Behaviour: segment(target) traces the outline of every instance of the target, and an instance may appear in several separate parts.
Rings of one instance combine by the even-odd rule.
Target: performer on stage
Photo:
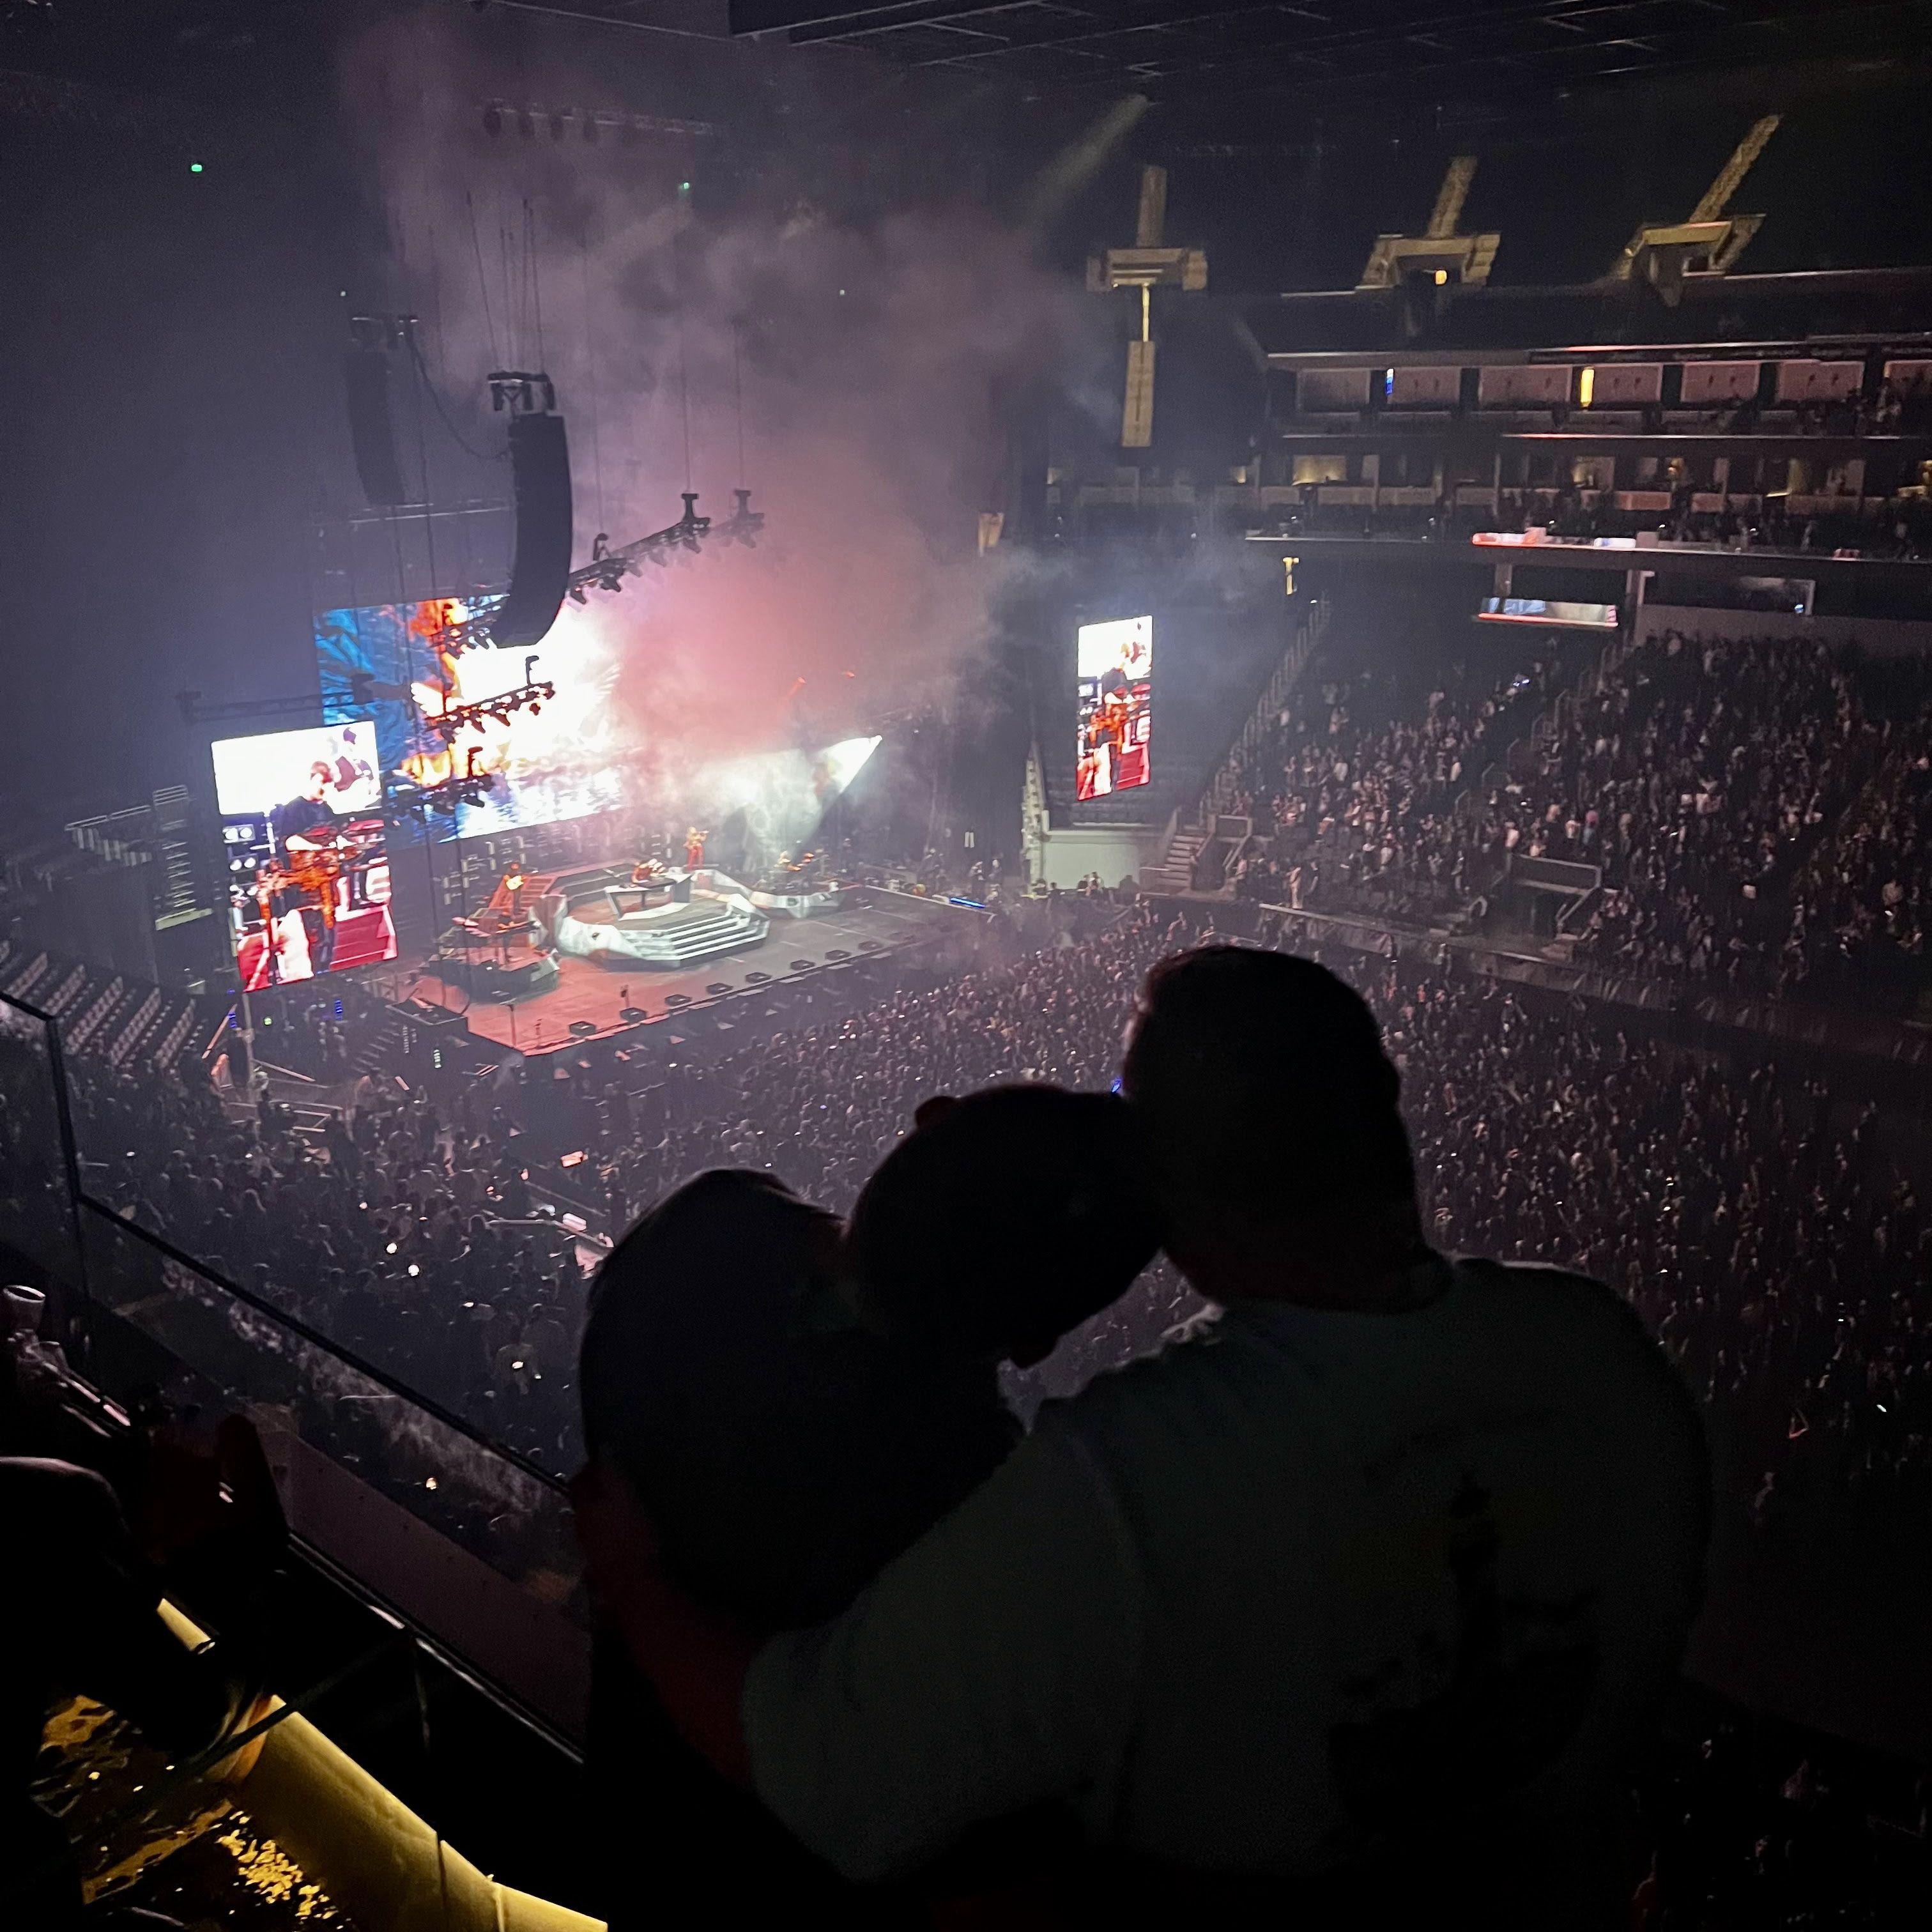
[[[693,825],[688,829],[686,836],[686,866],[687,870],[695,871],[703,866],[706,840],[708,835],[706,830]]]
[[[331,842],[328,836],[319,839],[310,836],[319,831],[332,836],[339,817],[324,798],[334,777],[331,766],[319,760],[311,765],[302,795],[275,808],[271,817],[274,842],[279,854],[323,850]]]
[[[319,760],[312,764],[302,795],[275,808],[270,821],[275,856],[286,860],[332,849],[338,817],[324,798],[335,776],[330,765]],[[297,889],[277,893],[273,904],[277,920],[290,910],[299,908],[313,974],[318,976],[330,970],[334,949],[334,921],[326,915],[314,896]],[[272,979],[279,980],[273,930],[268,934]],[[332,880],[322,890],[334,892]]]
[[[634,903],[626,908],[616,892],[612,894],[612,901],[620,916],[627,910],[640,914],[646,910],[652,890],[664,888],[668,884],[664,866],[658,861],[647,856],[636,860],[629,874],[630,886],[633,889]]]

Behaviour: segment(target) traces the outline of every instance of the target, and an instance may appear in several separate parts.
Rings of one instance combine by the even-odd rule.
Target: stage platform
[[[858,903],[803,918],[775,917],[766,938],[746,950],[670,970],[560,956],[556,985],[510,1003],[470,997],[460,983],[445,980],[426,965],[412,976],[412,996],[462,1012],[473,1033],[530,1056],[544,1054],[665,1021],[746,993],[764,991],[867,958],[883,958],[909,946],[958,937],[964,945],[974,942],[985,914],[909,894],[872,890]],[[590,1030],[573,1034],[573,1022]]]

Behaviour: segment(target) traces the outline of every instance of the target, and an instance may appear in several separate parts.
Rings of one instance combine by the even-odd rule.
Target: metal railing
[[[1240,763],[1276,721],[1281,710],[1326,634],[1332,607],[1328,599],[1314,601],[1240,728],[1230,745],[1194,809],[1192,820],[1204,824],[1225,808],[1238,788]]]
[[[547,1732],[569,1742],[580,1739],[590,1678],[589,1616],[566,1495],[559,1478],[486,1438],[460,1418],[256,1293],[227,1280],[100,1197],[80,1160],[58,1028],[44,1012],[0,995],[0,1090],[7,1098],[0,1150],[0,1240],[40,1276],[58,1310],[58,1338],[87,1388],[126,1414],[156,1400],[174,1412],[246,1414],[262,1432],[292,1534],[456,1659]]]

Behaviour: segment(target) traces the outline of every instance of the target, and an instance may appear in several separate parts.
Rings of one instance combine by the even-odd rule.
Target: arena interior
[[[0,1924],[961,1927],[1390,1923],[1426,1910],[1474,1926],[1908,1927],[1932,1901],[1932,9],[1922,0],[0,0],[0,302],[11,427],[0,493],[0,1585],[15,1746],[0,1790]],[[1274,1712],[1304,1650],[1354,1654],[1253,1494],[1324,1467],[1354,1383],[1312,1378],[1258,1451],[1250,1396],[1159,1410],[1175,1367],[1213,1358],[1245,1317],[1216,1300],[1237,1248],[1307,1324],[1421,1319],[1364,1298],[1388,1228],[1398,1273],[1490,1258],[1588,1277],[1618,1348],[1667,1379],[1708,1460],[1682,1628],[1657,1639],[1666,1678],[1610,1716],[1629,1576],[1667,1565],[1642,1538],[1547,1621],[1597,1629],[1584,1653],[1512,1635],[1510,1537],[1588,1542],[1591,1526],[1526,1526],[1465,1469],[1429,1574],[1370,1590],[1366,1622],[1416,1616],[1419,1661],[1376,1669],[1375,1716],[1327,1732],[1249,1837],[1200,1796],[1288,1774]],[[1053,1755],[1074,1699],[1048,1663],[982,1736],[914,1687],[987,1699],[1012,1651],[960,1595],[956,1644],[890,1624],[1051,1444],[1153,1430],[1189,1481],[1258,1454],[1260,1490],[1112,1477],[1148,1610],[1241,1658],[1201,1694],[1142,1624],[1132,1691],[1096,1694],[1106,1768]],[[1214,946],[1300,956],[1366,1001],[1398,1081],[1414,1218],[1368,1192],[1341,1100],[1332,1136],[1156,1150],[1153,1019],[1165,959]],[[1148,1232],[1105,1292],[945,1365],[890,1327],[865,1257],[896,1240],[896,1281],[1079,1279]],[[1104,1097],[1082,1180],[1046,1184],[1073,1144],[997,1137],[886,1226],[894,1150],[944,1147],[925,1102],[1020,1083]],[[866,1512],[904,1503],[969,1380],[1010,1435],[841,1589],[800,1586]],[[1354,1006],[1215,1091],[1243,1120],[1303,1120]],[[1009,1594],[1113,1637],[1069,1530],[994,1546]],[[769,1335],[756,1327],[753,1229],[791,1190],[813,1285]],[[613,1517],[612,1336],[650,1320],[628,1398],[663,1480]],[[740,1170],[713,1259],[668,1258],[664,1214],[708,1170]],[[1168,1510],[1202,1552],[1188,1587],[1267,1612],[1208,1629],[1150,1566]],[[791,1574],[754,1613],[688,1550],[712,1534]],[[1304,1505],[1350,1562],[1396,1564],[1331,1488]],[[1581,1728],[1612,1724],[1611,1769],[1539,1811]],[[1652,1480],[1635,1409],[1588,1453]],[[1206,1234],[1174,1203],[1262,1179]],[[186,1707],[219,1671],[221,1723],[196,1732]]]

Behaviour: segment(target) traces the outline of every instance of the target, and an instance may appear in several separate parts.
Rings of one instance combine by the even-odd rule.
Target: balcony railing
[[[0,995],[0,1242],[51,1295],[69,1363],[93,1394],[128,1413],[157,1401],[173,1412],[247,1414],[262,1434],[293,1535],[551,1733],[572,1743],[581,1738],[590,1660],[588,1614],[565,1490],[555,1477],[490,1443],[458,1418],[128,1219],[90,1192],[75,1149],[57,1024],[38,1009]]]

